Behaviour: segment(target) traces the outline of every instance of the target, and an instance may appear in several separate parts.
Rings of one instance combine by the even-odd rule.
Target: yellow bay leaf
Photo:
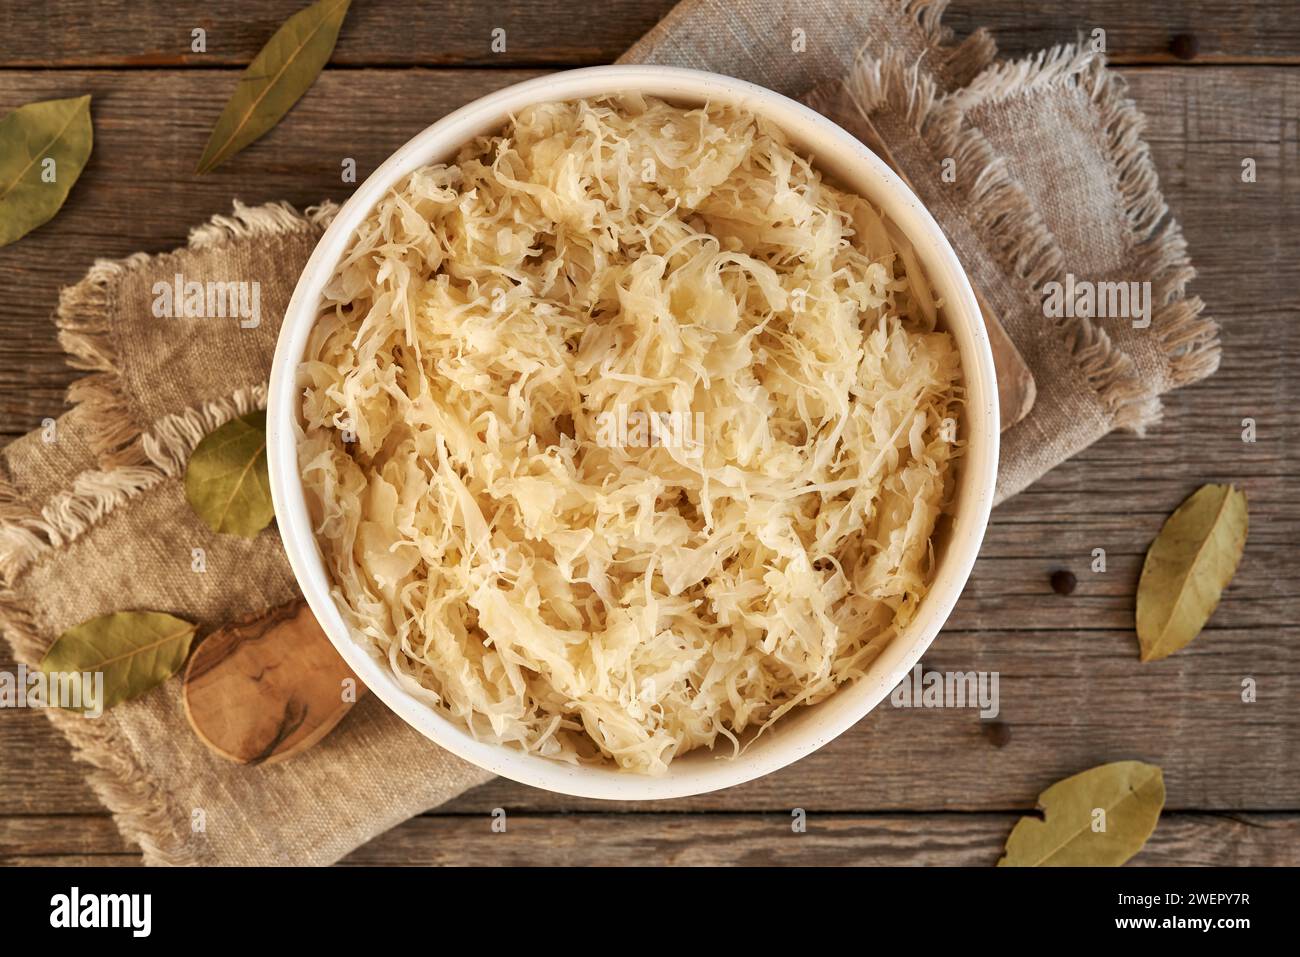
[[[268,525],[274,516],[266,453],[265,412],[261,410],[233,419],[203,438],[191,456],[185,472],[185,493],[191,508],[215,531],[251,538]]]
[[[273,128],[311,86],[330,58],[352,0],[319,0],[291,17],[279,28],[246,69],[214,128],[196,169],[199,174],[208,173]]]
[[[1229,485],[1205,485],[1183,502],[1164,525],[1146,554],[1137,593],[1136,622],[1142,661],[1159,660],[1185,647],[1205,626],[1240,563],[1249,527],[1246,496]]]
[[[1016,824],[1007,841],[1005,853],[997,866],[1120,866],[1141,850],[1156,827],[1166,796],[1161,768],[1136,761],[1123,761],[1098,766],[1065,779],[1042,791],[1037,802],[1044,817],[1024,817]]]
[[[35,102],[18,108],[0,119],[0,246],[7,245],[48,221],[59,211],[81,173],[92,151],[93,134],[89,95],[83,97]]]
[[[83,703],[83,709],[92,711],[95,704],[105,710],[144,693],[177,672],[186,659],[197,626],[165,613],[146,611],[129,611],[98,616],[65,631],[50,648],[40,666],[45,675],[66,677],[87,673],[103,673],[103,702]]]

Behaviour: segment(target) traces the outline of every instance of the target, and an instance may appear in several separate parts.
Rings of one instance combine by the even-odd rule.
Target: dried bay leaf
[[[241,76],[239,84],[215,125],[196,170],[200,174],[209,172],[273,128],[311,86],[330,58],[351,0],[319,0],[288,19],[268,41]]]
[[[177,672],[185,661],[197,626],[166,613],[143,611],[110,613],[91,619],[65,631],[49,649],[40,666],[45,674],[103,673],[103,710],[140,695]]]
[[[90,113],[91,96],[35,102],[18,108],[0,119],[0,247],[9,244],[48,221],[60,210],[89,158],[93,143],[93,130]]]
[[[1136,622],[1142,661],[1160,660],[1184,647],[1197,636],[1214,612],[1222,593],[1234,575],[1243,553],[1249,525],[1246,496],[1229,485],[1205,485],[1183,502],[1164,525],[1146,554],[1137,593]]]
[[[252,537],[268,525],[274,516],[266,454],[265,411],[258,410],[230,421],[205,437],[191,455],[185,474],[185,493],[190,506],[214,531]]]
[[[998,866],[1120,866],[1140,851],[1156,827],[1166,796],[1161,768],[1138,761],[1123,761],[1098,766],[1058,782],[1039,794],[1038,805],[1044,817],[1022,817],[1009,835],[1004,856],[998,862]]]

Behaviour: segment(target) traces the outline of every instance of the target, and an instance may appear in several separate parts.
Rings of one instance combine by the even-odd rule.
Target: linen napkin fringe
[[[167,455],[171,432],[155,428],[155,449],[147,448],[149,423],[136,414],[129,392],[124,386],[110,318],[114,308],[113,294],[124,272],[143,267],[154,258],[148,254],[138,253],[121,260],[98,260],[83,281],[62,291],[56,317],[60,344],[68,354],[70,366],[90,373],[71,384],[66,395],[70,405],[83,404],[93,431],[91,442],[103,467],[149,464],[160,453]],[[337,206],[329,201],[300,212],[284,201],[250,207],[236,200],[232,215],[218,215],[190,231],[187,249],[198,250],[261,236],[308,232],[324,228],[337,212]]]
[[[906,122],[936,157],[950,157],[964,173],[967,218],[979,225],[1008,272],[1034,290],[1065,278],[1067,258],[1038,211],[979,129],[967,122],[967,114],[979,103],[1029,94],[1039,88],[1061,83],[1082,91],[1094,101],[1104,135],[1105,151],[1131,232],[1140,238],[1134,250],[1134,273],[1152,276],[1153,329],[1170,365],[1171,389],[1212,375],[1221,361],[1217,324],[1201,315],[1205,306],[1199,297],[1184,297],[1186,285],[1194,276],[1180,227],[1169,215],[1149,149],[1142,137],[1146,120],[1128,96],[1124,78],[1105,70],[1103,57],[1077,44],[1059,45],[1019,61],[996,63],[983,71],[967,86],[944,96],[918,62],[909,64],[891,51],[878,58],[863,50],[841,85],[820,86],[805,98],[812,108],[831,113],[841,90],[863,118],[884,106]],[[1129,355],[1093,320],[1077,315],[1056,319],[1070,354],[1106,408],[1113,426],[1140,433],[1161,419],[1162,403]]]
[[[12,482],[0,474],[0,627],[20,661],[39,662],[49,644],[10,585],[45,555],[76,540],[120,506],[166,480],[180,476],[193,449],[204,436],[227,421],[266,405],[266,386],[246,387],[144,426],[133,418],[130,399],[123,390],[110,325],[116,287],[125,272],[147,265],[154,257],[142,251],[120,260],[98,259],[82,281],[62,291],[56,315],[60,342],[72,367],[92,372],[68,387],[67,402],[86,414],[101,467],[78,474],[71,487],[57,493],[37,511]],[[73,747],[75,759],[92,767],[87,777],[92,790],[113,815],[123,837],[140,845],[149,863],[184,865],[196,863],[185,843],[174,834],[175,823],[188,817],[171,806],[168,792],[137,763],[133,747],[112,726],[55,708],[44,708],[46,715]],[[321,229],[335,215],[338,206],[327,202],[300,213],[287,203],[275,202],[253,207],[235,201],[232,215],[218,215],[190,231],[187,247],[194,250],[271,234]]]

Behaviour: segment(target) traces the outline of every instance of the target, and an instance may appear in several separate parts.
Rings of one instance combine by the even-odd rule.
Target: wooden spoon
[[[192,655],[183,680],[183,699],[187,717],[200,739],[213,751],[242,765],[279,762],[308,748],[328,734],[366,690],[330,643],[304,601],[299,600],[235,622],[209,635]]]

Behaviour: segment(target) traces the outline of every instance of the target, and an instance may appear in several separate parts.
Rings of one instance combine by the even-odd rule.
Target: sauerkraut
[[[768,122],[728,105],[686,109],[637,95],[528,107],[497,135],[473,140],[452,163],[416,170],[377,203],[329,281],[303,364],[301,470],[319,542],[345,617],[409,691],[480,737],[568,762],[610,762],[630,771],[661,774],[675,756],[702,746],[728,757],[791,708],[818,701],[860,674],[916,612],[934,563],[931,538],[950,493],[962,398],[959,357],[906,239],[866,201],[831,186]]]

